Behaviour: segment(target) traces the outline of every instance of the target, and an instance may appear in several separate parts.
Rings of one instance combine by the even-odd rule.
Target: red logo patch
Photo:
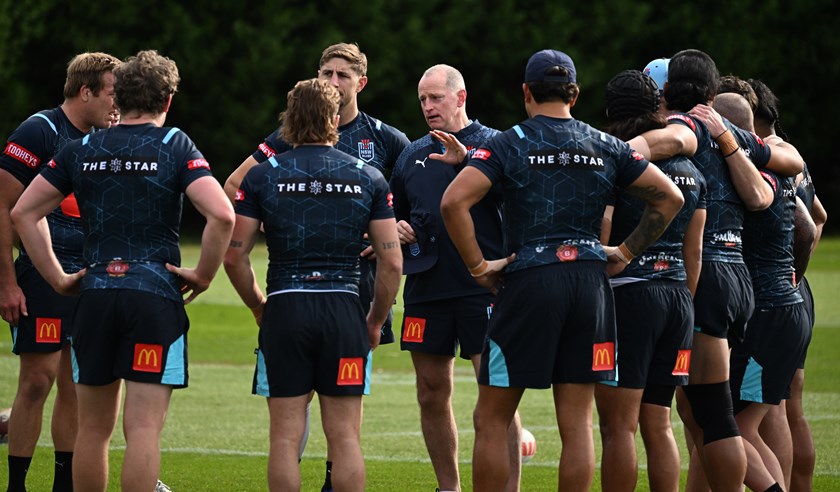
[[[632,154],[633,159],[640,161],[645,160],[645,156],[640,153],[636,151],[633,151]]]
[[[40,159],[32,152],[12,142],[8,142],[3,153],[23,163],[32,169],[36,169],[40,163]]]
[[[106,268],[106,272],[113,277],[122,277],[128,272],[129,268],[129,263],[118,260],[112,260]]]
[[[557,248],[556,253],[556,257],[562,262],[567,262],[576,261],[578,254],[578,247],[571,245],[562,245]]]
[[[163,349],[162,345],[148,344],[135,344],[133,370],[143,372],[162,373],[162,353]]]
[[[688,350],[679,350],[677,356],[675,365],[671,375],[678,376],[689,376],[690,365],[691,351],[690,349]]]
[[[276,155],[276,152],[269,146],[265,143],[261,143],[258,148],[267,158],[270,158]]]
[[[359,357],[360,358],[341,358],[339,361],[338,370],[337,385],[341,386],[350,385],[359,385],[363,384],[363,358]]]
[[[486,160],[491,156],[491,152],[490,151],[485,149],[479,148],[479,149],[475,151],[472,157],[473,158],[482,160]]]
[[[196,159],[188,161],[187,166],[188,169],[191,170],[202,168],[210,169],[209,162],[205,159]]]
[[[609,371],[615,369],[614,342],[606,342],[604,343],[593,344],[592,367],[592,371]]]
[[[659,260],[657,261],[656,261],[653,267],[654,271],[662,271],[666,270],[670,268],[669,262],[665,260]]]
[[[71,193],[61,202],[60,207],[63,214],[67,216],[76,218],[80,218],[80,211],[74,194]],[[51,164],[55,161],[50,161]]]
[[[238,201],[242,201],[245,199],[245,195],[243,191],[241,189],[237,189],[237,190],[235,194],[235,201],[240,202]]]
[[[769,185],[773,188],[775,194],[778,192],[776,180],[769,174],[765,171],[759,171],[761,175]]]
[[[758,134],[753,133],[752,134],[758,143],[762,146],[766,145],[765,144],[762,138],[757,135]]]
[[[667,117],[667,121],[681,121],[685,123],[692,131],[696,131],[696,125],[693,119],[688,116],[680,114],[675,114]]]
[[[387,197],[388,205],[389,207],[393,208],[393,195],[392,193],[388,193]]]
[[[51,168],[53,168],[53,169],[57,167],[57,164],[52,158],[48,163],[47,165]]]
[[[425,329],[426,320],[424,318],[406,317],[404,321],[404,326],[403,330],[402,341],[409,342],[419,343],[423,342]]]
[[[61,343],[61,318],[36,318],[36,343]]]

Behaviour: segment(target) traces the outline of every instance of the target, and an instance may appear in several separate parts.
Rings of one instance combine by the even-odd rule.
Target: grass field
[[[190,318],[190,388],[175,392],[162,440],[163,458],[161,478],[176,491],[266,491],[266,478],[268,413],[264,399],[250,394],[257,329],[247,309],[242,306],[222,271],[210,289],[187,308]],[[373,391],[365,400],[363,440],[369,491],[433,491],[436,483],[421,436],[411,360],[393,344],[377,348],[374,357]],[[824,239],[811,263],[808,276],[816,298],[817,322],[807,362],[805,405],[817,447],[815,490],[840,490],[840,305],[836,297],[840,287],[840,238]],[[528,390],[520,407],[523,425],[534,433],[538,445],[536,457],[523,468],[522,491],[555,491],[560,448],[550,391]],[[477,392],[471,367],[464,360],[457,360],[454,404],[460,437],[460,457],[463,490],[470,491],[471,459],[473,436],[471,416]],[[320,426],[317,405],[313,405],[313,427],[302,465],[303,491],[320,491],[326,446]],[[31,491],[51,490],[52,479],[52,453],[47,412],[41,438],[29,475],[28,486]],[[0,407],[12,406],[19,362],[10,352],[10,336],[0,337]],[[110,490],[118,490],[124,441],[118,428],[112,441]],[[646,457],[639,445],[640,478],[637,490],[647,490]],[[5,487],[7,446],[0,446],[0,487]],[[193,265],[198,251],[193,246],[185,249],[185,265]],[[683,443],[683,427],[676,416],[673,422],[679,443]],[[264,279],[264,260],[255,259],[252,263],[263,268],[257,275]],[[600,457],[600,439],[596,425],[595,433],[596,451]],[[395,326],[402,317],[402,309],[397,305]],[[600,490],[597,473],[593,490]],[[687,454],[681,449],[684,462]]]

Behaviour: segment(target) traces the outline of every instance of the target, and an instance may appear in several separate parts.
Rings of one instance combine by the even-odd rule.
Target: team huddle
[[[538,50],[527,62],[521,89],[528,118],[501,132],[468,117],[465,79],[455,67],[434,64],[421,75],[416,93],[430,133],[412,142],[401,131],[358,110],[357,96],[367,84],[367,58],[355,44],[339,43],[323,50],[316,77],[298,82],[289,92],[279,126],[221,185],[187,133],[164,124],[180,80],[176,63],[150,49],[122,61],[104,53],[80,53],[68,65],[63,105],[31,115],[9,138],[0,160],[0,248],[21,253],[0,258],[0,314],[11,326],[14,353],[20,356],[19,385],[9,424],[8,491],[22,491],[40,432],[43,407],[54,382],[57,387],[52,429],[56,460],[54,490],[105,491],[108,485],[108,449],[122,400],[126,451],[121,473],[122,491],[170,490],[160,480],[160,438],[173,389],[189,386],[186,305],[209,287],[221,265],[260,329],[252,392],[268,400],[269,424],[268,490],[301,490],[300,460],[309,434],[310,405],[316,392],[328,448],[324,491],[364,491],[366,473],[361,443],[362,396],[370,392],[371,354],[379,344],[399,342],[414,364],[423,436],[440,491],[459,491],[458,434],[452,407],[455,356],[471,360],[478,385],[472,482],[475,491],[518,491],[522,485],[519,403],[526,388],[552,389],[562,447],[557,488],[589,491],[594,477],[593,405],[597,406],[602,441],[601,490],[635,490],[637,482],[636,429],[643,435],[651,490],[679,491],[681,462],[669,419],[675,398],[690,450],[687,490],[810,490],[814,466],[813,442],[802,409],[803,368],[814,320],[813,301],[804,273],[827,217],[799,152],[781,132],[776,97],[762,81],[720,75],[712,58],[693,48],[613,76],[606,88],[607,125],[599,130],[571,116],[579,95],[574,61],[560,50]],[[184,194],[206,219],[197,266],[181,265],[179,230]],[[249,254],[262,234],[269,252],[267,279],[256,279]],[[392,326],[391,310],[404,274],[402,325]]]

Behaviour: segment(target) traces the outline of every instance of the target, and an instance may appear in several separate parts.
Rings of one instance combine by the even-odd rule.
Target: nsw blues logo
[[[359,156],[360,159],[368,163],[374,159],[375,153],[374,142],[368,139],[363,139],[358,142]]]

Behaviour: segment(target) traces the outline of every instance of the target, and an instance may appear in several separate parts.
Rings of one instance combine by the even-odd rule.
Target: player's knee
[[[704,444],[708,444],[723,439],[740,436],[739,430],[735,420],[733,406],[728,381],[717,383],[684,386],[684,391],[690,403],[693,416],[696,422],[703,432]]]
[[[54,381],[54,376],[43,372],[29,372],[21,377],[18,390],[17,397],[27,404],[43,404],[50,392]]]

